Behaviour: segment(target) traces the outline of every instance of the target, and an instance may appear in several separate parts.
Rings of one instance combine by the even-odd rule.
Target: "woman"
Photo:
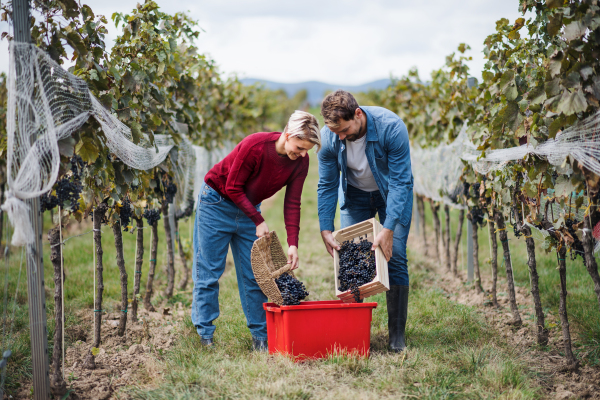
[[[241,141],[230,154],[212,168],[207,174],[199,196],[194,229],[194,286],[192,310],[192,321],[196,327],[203,345],[212,345],[215,328],[213,322],[219,315],[219,279],[224,272],[228,246],[231,246],[235,264],[241,302],[252,337],[254,350],[267,351],[266,315],[262,304],[268,300],[256,282],[251,266],[250,255],[253,241],[268,234],[270,230],[260,212],[260,203],[286,186],[284,213],[288,245],[288,260],[294,269],[298,267],[298,239],[300,215],[300,197],[309,166],[308,151],[315,146],[320,147],[320,132],[316,118],[310,114],[302,111],[295,111],[283,132],[257,133],[250,135]]]

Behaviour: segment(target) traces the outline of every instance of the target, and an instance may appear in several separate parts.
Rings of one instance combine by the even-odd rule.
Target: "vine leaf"
[[[585,111],[587,108],[587,102],[583,93],[581,89],[576,90],[578,91],[571,92],[565,89],[558,103],[557,112],[561,113],[561,112],[568,116],[576,113]]]
[[[569,41],[581,38],[585,34],[587,27],[580,21],[576,20],[565,26],[564,30],[564,34],[565,38]]]
[[[99,152],[93,142],[89,141],[82,141],[77,151],[77,152],[84,162],[89,163],[94,163],[99,155]]]

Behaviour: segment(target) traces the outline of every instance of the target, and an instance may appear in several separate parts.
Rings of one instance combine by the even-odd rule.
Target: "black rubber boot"
[[[208,339],[201,338],[201,343],[203,346],[207,346],[209,347],[214,345],[213,339],[212,338]]]
[[[263,352],[268,352],[268,341],[266,340],[260,340],[253,337],[252,339],[253,349],[254,351]]]
[[[407,316],[409,286],[392,285],[389,291],[386,292],[386,296],[388,316],[389,344],[391,351],[396,352],[401,352],[406,348],[405,341],[405,331]]]

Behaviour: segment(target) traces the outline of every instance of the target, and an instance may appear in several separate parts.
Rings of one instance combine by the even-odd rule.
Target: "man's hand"
[[[288,264],[292,264],[291,270],[297,269],[299,267],[299,263],[298,250],[296,246],[289,246],[288,253]]]
[[[333,237],[332,232],[327,230],[323,230],[325,231],[321,231],[322,239],[325,245],[327,250],[332,257],[333,257],[333,250],[334,248],[339,251],[340,247]]]
[[[266,236],[269,237],[269,229],[265,221],[264,221],[256,227],[256,236],[259,238]]]
[[[388,262],[392,256],[393,240],[393,231],[384,227],[381,232],[376,236],[372,246],[372,250],[374,250],[378,247],[380,248]]]

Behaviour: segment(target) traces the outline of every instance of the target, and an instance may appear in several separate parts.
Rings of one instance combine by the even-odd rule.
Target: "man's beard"
[[[345,139],[351,142],[353,142],[360,138],[360,133],[362,130],[363,126],[361,120],[360,124],[360,128],[359,126],[358,132],[351,135],[347,135]]]

